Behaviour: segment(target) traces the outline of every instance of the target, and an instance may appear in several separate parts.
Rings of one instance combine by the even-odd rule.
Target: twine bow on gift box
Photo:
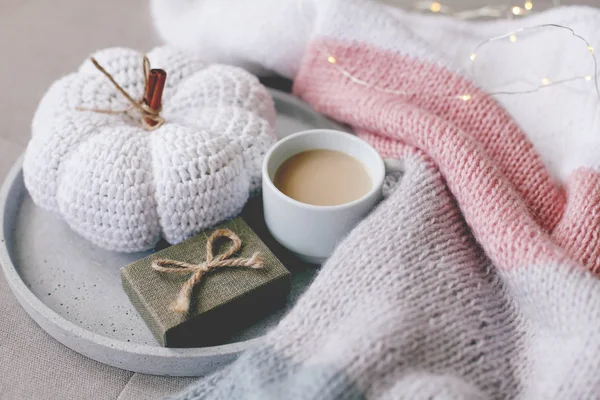
[[[152,264],[153,269],[160,272],[183,274],[192,274],[188,280],[184,284],[171,308],[174,312],[185,314],[189,311],[193,288],[198,283],[199,283],[204,275],[212,270],[223,267],[246,267],[254,269],[260,269],[264,267],[263,263],[258,252],[254,253],[250,258],[228,258],[241,249],[242,241],[235,233],[228,229],[217,229],[208,239],[206,245],[206,261],[199,264],[193,264],[176,260],[162,259],[154,260]],[[233,242],[231,247],[224,253],[215,256],[213,252],[213,245],[215,241],[222,237],[228,238]]]

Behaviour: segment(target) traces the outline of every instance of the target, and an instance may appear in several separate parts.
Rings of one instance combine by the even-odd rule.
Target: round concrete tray
[[[160,347],[131,304],[122,289],[119,272],[120,267],[151,253],[123,254],[109,252],[96,247],[77,235],[61,220],[54,215],[35,207],[24,186],[20,159],[9,174],[0,192],[0,261],[10,287],[20,303],[39,326],[60,342],[75,351],[105,364],[141,373],[176,376],[198,376],[206,374],[234,360],[239,353],[256,345],[267,330],[276,324],[307,286],[315,273],[315,269],[289,258],[279,247],[276,253],[286,265],[291,264],[292,278],[292,290],[286,305],[282,310],[223,340],[221,345],[211,347],[174,349]],[[342,129],[290,95],[272,90],[278,114],[276,131],[279,137],[305,129],[322,128]],[[254,201],[247,211],[250,219],[261,219],[261,201]],[[267,241],[268,246],[278,246]]]

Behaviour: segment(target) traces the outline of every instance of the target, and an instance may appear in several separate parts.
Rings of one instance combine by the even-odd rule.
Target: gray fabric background
[[[0,97],[0,180],[3,180],[9,168],[24,149],[30,136],[29,124],[38,101],[53,80],[77,68],[90,53],[98,49],[118,45],[146,50],[159,43],[152,30],[148,8],[145,0],[110,0],[94,1],[60,0],[47,1],[35,0],[0,0],[0,89],[3,93]],[[140,375],[99,364],[75,353],[55,341],[39,328],[20,307],[12,295],[2,274],[0,276],[0,400],[23,399],[147,399],[158,398],[181,389],[194,379],[168,378]],[[483,0],[449,0],[441,3],[452,5],[456,8],[475,7],[492,2]],[[576,2],[600,6],[600,0],[584,0]],[[411,4],[408,0],[384,0],[388,3]],[[537,4],[547,6],[549,1],[533,1]]]

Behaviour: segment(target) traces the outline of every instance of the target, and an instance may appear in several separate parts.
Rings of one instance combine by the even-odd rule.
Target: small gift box
[[[222,343],[227,336],[246,325],[284,305],[290,286],[290,273],[244,221],[239,217],[200,234],[193,238],[137,261],[121,269],[122,284],[131,301],[161,345],[168,347],[194,347]]]

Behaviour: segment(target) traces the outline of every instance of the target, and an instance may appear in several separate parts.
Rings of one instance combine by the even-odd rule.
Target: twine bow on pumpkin
[[[228,229],[218,229],[209,237],[206,243],[206,261],[199,264],[195,264],[167,259],[162,259],[154,260],[152,264],[153,269],[160,272],[183,274],[192,274],[182,287],[176,299],[171,308],[174,312],[185,314],[189,311],[193,288],[198,283],[199,283],[204,275],[212,270],[224,267],[246,267],[254,269],[260,269],[264,267],[263,263],[258,252],[254,253],[250,258],[229,258],[241,248],[242,241],[235,233]],[[215,256],[213,252],[213,245],[215,241],[222,237],[229,238],[232,242],[232,246],[224,253]]]
[[[93,57],[89,59],[95,67],[103,74],[104,74],[113,85],[127,100],[131,104],[128,108],[121,110],[111,110],[93,109],[78,107],[76,108],[81,111],[89,111],[107,114],[124,114],[134,109],[139,112],[142,126],[148,130],[153,130],[158,128],[165,122],[164,118],[160,116],[162,93],[166,76],[166,71],[159,69],[150,69],[150,63],[148,58],[144,55],[143,60],[143,68],[145,93],[142,99],[136,100],[120,85],[116,81],[112,75]]]

